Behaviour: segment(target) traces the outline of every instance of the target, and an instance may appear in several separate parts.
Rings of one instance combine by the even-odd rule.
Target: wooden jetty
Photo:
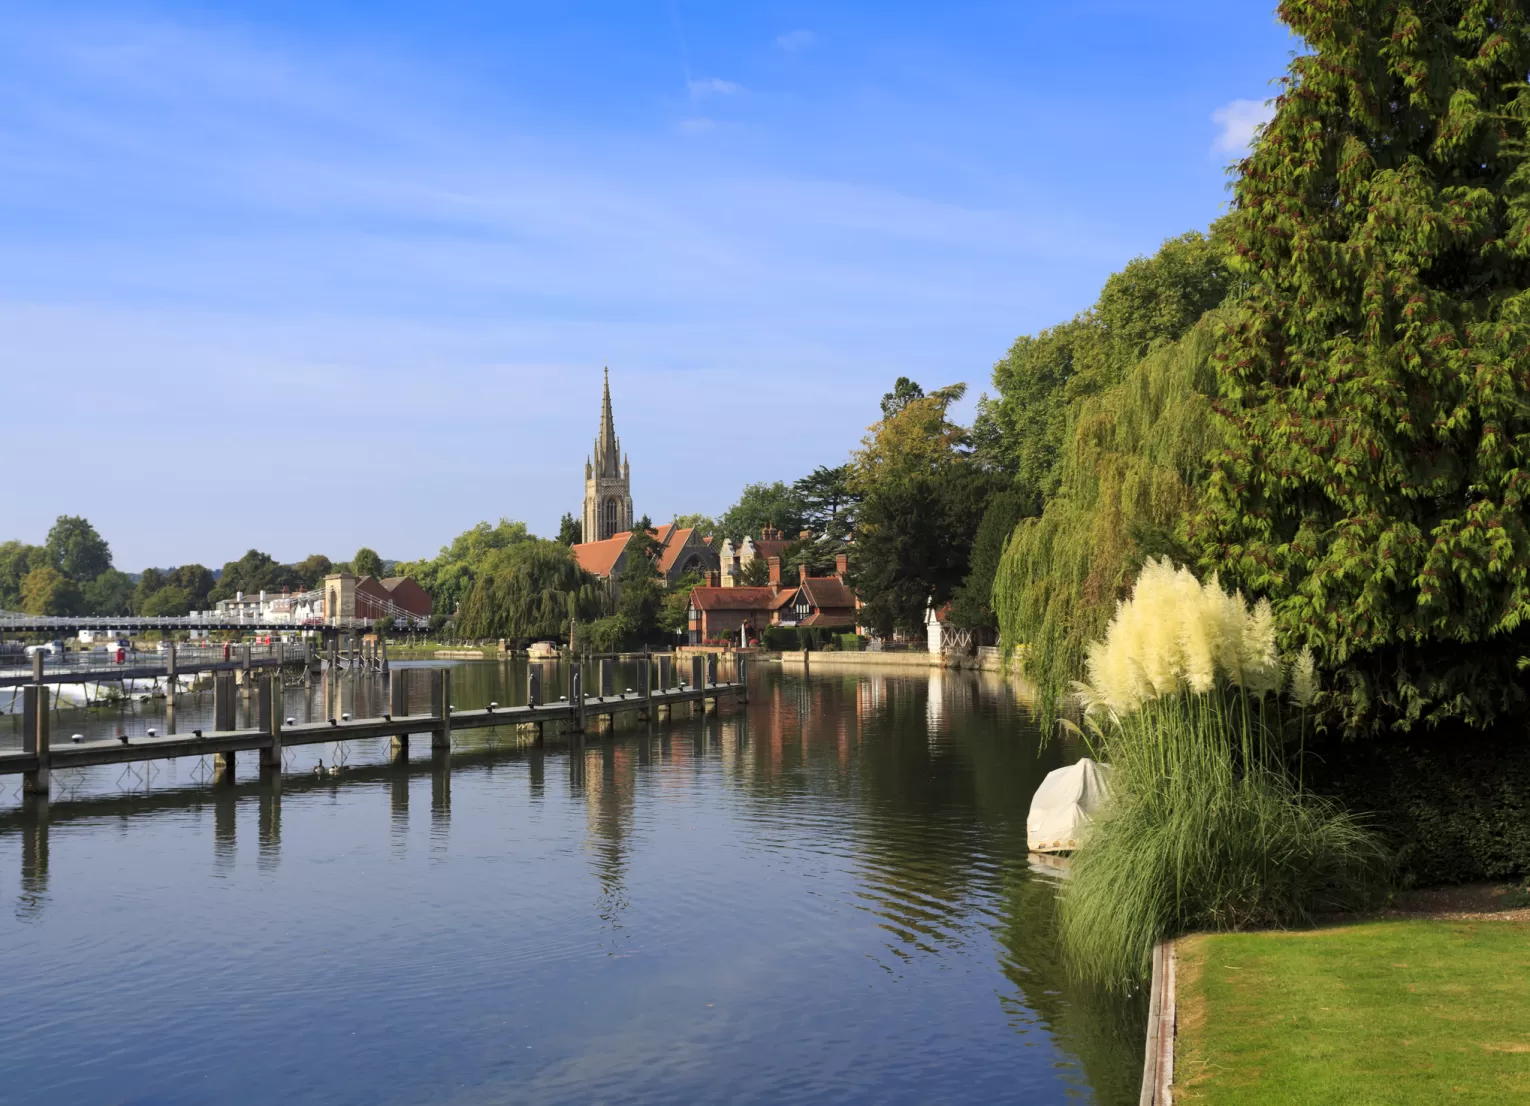
[[[615,692],[613,659],[598,661],[599,694],[585,695],[580,668],[570,669],[568,694],[556,702],[544,702],[540,665],[528,670],[527,705],[460,710],[451,708],[451,669],[393,669],[388,676],[390,712],[380,717],[356,719],[345,717],[298,724],[281,717],[282,683],[280,674],[262,676],[255,686],[257,724],[254,728],[235,729],[237,687],[233,671],[214,672],[214,728],[175,734],[56,744],[51,735],[50,688],[43,682],[23,687],[23,750],[0,754],[0,775],[22,774],[25,794],[47,794],[51,770],[188,757],[214,757],[215,777],[232,778],[238,752],[257,752],[261,772],[280,772],[283,747],[391,736],[394,759],[407,759],[411,735],[429,734],[433,754],[449,754],[453,730],[534,725],[540,743],[549,725],[580,735],[592,726],[611,725],[618,714],[633,713],[648,721],[667,720],[676,706],[706,710],[724,698],[747,703],[747,665],[741,657],[734,681],[719,682],[715,655],[692,657],[689,683],[682,681],[669,654],[640,659],[639,690]],[[415,680],[427,683],[429,706],[425,713],[406,713]]]

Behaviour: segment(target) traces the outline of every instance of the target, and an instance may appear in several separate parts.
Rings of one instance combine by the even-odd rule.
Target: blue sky
[[[895,376],[988,389],[991,367],[1014,339],[1087,308],[1107,275],[1169,236],[1208,224],[1226,204],[1226,171],[1297,45],[1266,6],[1219,3],[477,3],[17,4],[0,2],[0,366],[10,450],[0,537],[40,541],[58,513],[89,516],[126,569],[198,561],[215,566],[253,546],[289,561],[318,551],[340,560],[365,543],[390,558],[427,555],[479,518],[518,517],[545,534],[579,504],[606,363],[639,513],[721,512],[746,482],[793,478],[852,449]]]

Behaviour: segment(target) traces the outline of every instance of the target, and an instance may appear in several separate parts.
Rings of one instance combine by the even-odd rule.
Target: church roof
[[[610,575],[617,561],[625,550],[631,536],[630,532],[623,532],[613,537],[602,541],[573,544],[571,548],[576,559],[582,569],[595,575],[604,577]]]
[[[657,528],[656,537],[662,546],[658,559],[657,567],[660,574],[668,574],[689,542],[695,528],[676,528],[671,523]]]

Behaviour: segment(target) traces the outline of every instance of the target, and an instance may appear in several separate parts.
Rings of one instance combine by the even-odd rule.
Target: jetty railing
[[[388,676],[388,712],[377,718],[342,717],[302,723],[283,717],[281,675],[269,674],[254,684],[256,726],[235,729],[237,697],[242,692],[231,669],[213,673],[213,728],[175,734],[60,743],[53,741],[49,684],[41,679],[23,686],[23,743],[21,751],[0,753],[0,776],[22,774],[25,794],[48,794],[51,770],[186,757],[213,757],[215,778],[232,779],[238,753],[257,752],[261,772],[280,772],[284,747],[390,737],[393,758],[407,760],[411,734],[429,734],[433,755],[449,754],[454,730],[533,725],[540,743],[549,724],[581,736],[591,727],[611,729],[618,714],[634,713],[644,721],[667,721],[676,706],[714,708],[724,698],[747,704],[747,661],[740,657],[733,682],[718,681],[715,657],[692,657],[689,683],[681,682],[668,656],[641,661],[637,689],[615,689],[613,668],[604,659],[599,667],[597,695],[586,694],[579,666],[569,667],[566,695],[547,703],[541,665],[529,666],[526,705],[457,710],[451,704],[451,669],[393,669]],[[415,680],[428,681],[427,711],[407,713]]]

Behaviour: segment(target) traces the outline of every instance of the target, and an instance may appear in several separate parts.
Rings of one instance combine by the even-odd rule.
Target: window
[[[618,528],[618,506],[617,501],[613,496],[605,501],[604,518],[601,529],[601,539],[608,538],[616,535]]]

